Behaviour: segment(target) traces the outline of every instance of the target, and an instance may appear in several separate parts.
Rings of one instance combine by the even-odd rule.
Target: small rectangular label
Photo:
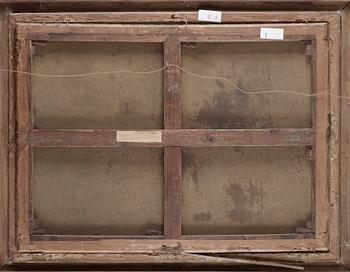
[[[206,10],[199,10],[198,13],[198,21],[200,21],[215,22],[220,23],[221,21],[222,12],[218,11]]]
[[[119,142],[124,142],[143,143],[161,143],[162,141],[162,132],[160,131],[117,131],[116,134],[116,141]]]
[[[260,31],[260,39],[280,40],[283,40],[284,36],[284,29],[276,28],[261,28]]]

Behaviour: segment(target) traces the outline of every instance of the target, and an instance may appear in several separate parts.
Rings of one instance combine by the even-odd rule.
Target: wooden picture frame
[[[224,12],[222,25],[204,27],[196,24],[196,12],[157,12],[153,14],[138,12],[119,13],[91,13],[87,15],[82,13],[50,14],[14,14],[10,16],[10,54],[17,53],[19,58],[10,62],[10,69],[30,72],[31,41],[143,41],[162,42],[164,46],[164,63],[181,66],[180,43],[196,41],[259,41],[259,30],[261,26],[282,27],[285,31],[285,41],[309,40],[313,49],[313,85],[315,90],[328,90],[330,95],[317,96],[315,127],[308,129],[280,129],[271,133],[271,129],[249,130],[197,130],[181,129],[180,85],[172,83],[179,81],[180,70],[173,66],[166,67],[164,75],[164,129],[156,131],[162,133],[163,143],[119,143],[115,141],[116,130],[75,131],[59,130],[35,130],[31,128],[30,103],[30,79],[26,73],[10,74],[10,139],[17,138],[16,149],[10,149],[9,171],[10,185],[9,241],[10,255],[13,263],[67,262],[72,263],[79,261],[101,263],[109,261],[114,263],[157,262],[183,262],[196,263],[209,261],[185,254],[210,253],[238,254],[236,256],[271,258],[284,261],[303,261],[307,263],[327,262],[335,263],[339,260],[342,247],[338,230],[340,226],[339,192],[340,184],[340,147],[339,143],[340,131],[340,65],[340,15],[335,12]],[[291,239],[282,235],[255,235],[247,240],[231,239],[227,237],[220,239],[184,239],[180,237],[181,226],[179,192],[181,188],[181,146],[241,146],[245,145],[267,145],[271,146],[290,145],[315,145],[315,220],[316,226],[314,239],[305,239],[300,235]],[[82,237],[69,238],[39,237],[30,238],[30,168],[31,146],[88,146],[107,147],[130,146],[139,147],[144,146],[165,147],[165,177],[164,234],[166,239],[116,239],[112,237],[97,237],[86,240]],[[161,26],[156,24],[164,21],[175,24]],[[133,25],[141,21],[156,25]],[[17,130],[15,128],[14,108],[17,112]],[[68,22],[64,28],[58,27]],[[116,25],[104,25],[112,22]],[[128,35],[132,29],[134,35]]]

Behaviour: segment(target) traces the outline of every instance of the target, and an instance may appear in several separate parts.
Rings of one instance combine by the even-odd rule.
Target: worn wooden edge
[[[106,253],[102,254],[88,253],[85,254],[81,253],[34,253],[30,254],[26,253],[19,253],[14,260],[14,264],[58,264],[62,263],[62,258],[68,261],[64,264],[102,264],[107,265],[120,264],[192,264],[196,265],[203,264],[209,265],[210,264],[235,265],[234,260],[238,258],[242,260],[269,261],[273,263],[288,263],[301,266],[310,265],[330,266],[336,264],[336,262],[331,262],[327,265],[321,261],[313,262],[315,263],[302,261],[296,262],[291,258],[279,258],[280,254],[276,253],[273,258],[262,258],[257,255],[248,257],[233,255],[220,255],[221,258],[211,259],[213,258],[197,258],[201,256],[205,257],[206,255],[191,254],[169,253],[166,252],[162,253],[158,253],[151,254],[110,254]],[[323,255],[325,259],[331,260],[333,258],[326,253]],[[102,258],[103,262],[95,261]]]
[[[15,225],[16,231],[16,242],[18,245],[29,242],[30,210],[30,187],[31,165],[30,161],[31,151],[29,146],[23,137],[16,137],[17,150],[16,165],[16,221]],[[16,74],[16,126],[19,131],[28,131],[31,126],[31,108],[30,93],[31,91],[29,78],[22,74]],[[18,56],[17,61],[17,70],[28,71],[30,72],[31,45],[31,41],[27,40],[17,40],[17,52]]]
[[[315,229],[317,237],[323,237],[328,235],[327,228],[330,219],[329,208],[328,183],[329,176],[328,175],[329,170],[328,159],[329,159],[328,154],[328,131],[329,123],[328,125],[329,107],[329,97],[325,96],[319,96],[316,100],[315,125],[315,156],[314,173],[315,181],[315,219],[316,227]],[[315,44],[315,73],[316,77],[314,83],[315,88],[317,92],[329,91],[328,48],[328,42],[326,39],[318,38]],[[328,32],[328,28],[323,35],[327,36]]]
[[[340,259],[341,245],[340,237],[341,229],[341,221],[340,214],[341,210],[340,201],[340,166],[340,154],[341,116],[340,108],[342,100],[335,98],[341,95],[340,81],[341,83],[340,48],[341,40],[340,33],[341,27],[340,14],[328,23],[329,33],[328,45],[329,47],[329,88],[332,95],[330,98],[329,113],[329,132],[329,183],[330,211],[329,232],[329,247],[332,255],[339,260]]]
[[[315,152],[313,152],[312,173],[312,181],[313,179],[312,186],[311,194],[312,204],[312,231],[315,232],[316,230],[316,203],[315,205],[316,197],[316,175],[315,171],[316,165]],[[312,72],[311,83],[313,93],[317,93],[317,88],[316,81],[317,83],[316,63],[317,47],[316,45],[317,41],[315,40],[311,42],[310,46],[311,66],[311,74]],[[317,108],[316,107],[317,99],[312,99],[311,102],[312,124],[313,129],[316,129],[317,122],[316,117],[316,112]],[[314,151],[317,148],[313,147]]]
[[[249,264],[238,264],[234,259],[229,263],[205,263],[195,264],[186,262],[177,264],[176,263],[162,264],[139,263],[123,264],[109,264],[105,265],[101,264],[88,264],[86,265],[82,264],[64,265],[65,269],[73,269],[80,272],[89,270],[90,271],[99,271],[106,269],[109,271],[134,271],[138,270],[147,271],[151,270],[162,271],[172,271],[176,270],[187,271],[208,271],[208,270],[217,272],[225,270],[236,271],[251,271],[260,271],[263,269],[270,271],[289,271],[286,269],[297,269],[292,263],[286,262],[281,263],[271,262],[274,265],[270,267],[266,265]],[[51,271],[61,271],[62,266],[54,264],[44,264],[32,265],[19,264],[8,267],[13,270],[27,272],[33,271],[33,269],[45,269]],[[317,271],[322,272],[328,272],[347,271],[337,264],[331,264],[329,265],[316,266],[314,265],[301,265],[304,272],[313,272]],[[260,260],[248,260],[247,263],[259,261]],[[300,271],[300,264],[298,268]]]
[[[349,245],[350,239],[350,152],[349,154],[350,146],[350,102],[344,100],[341,104],[341,155],[341,195],[340,193],[341,201],[341,244],[341,259],[343,264],[350,270],[350,249]],[[350,96],[350,73],[349,69],[350,61],[350,7],[347,7],[342,14],[342,39],[341,43],[342,47],[341,51],[342,57],[342,68],[341,75],[342,79],[341,94],[345,96]]]
[[[121,255],[115,254],[114,259],[112,254],[103,254],[104,262],[96,262],[94,258],[103,256],[93,256],[96,254],[62,254],[58,253],[54,254],[38,253],[33,254],[34,258],[25,253],[19,254],[13,267],[20,267],[25,268],[25,266],[18,266],[22,264],[46,264],[51,271],[53,265],[57,265],[58,268],[62,258],[68,259],[68,263],[65,263],[65,267],[69,264],[75,267],[75,269],[82,266],[83,261],[85,265],[103,265],[110,268],[114,265],[123,265],[140,264],[144,270],[147,264],[156,265],[177,264],[177,271],[181,266],[184,271],[190,271],[184,267],[191,265],[197,272],[200,265],[207,270],[209,265],[218,265],[229,267],[235,271],[239,265],[245,272],[247,268],[260,271],[262,268],[269,269],[264,271],[272,271],[266,265],[268,261],[271,265],[285,264],[290,264],[305,268],[305,271],[341,271],[339,270],[328,270],[324,267],[334,268],[336,263],[331,263],[327,265],[319,264],[318,268],[322,268],[322,270],[307,270],[307,267],[311,268],[311,267],[315,268],[316,263],[310,263],[298,262],[296,263],[292,260],[285,259],[277,260],[266,260],[257,256],[252,256],[248,258],[244,257],[230,256],[225,256],[215,257],[206,255],[192,254],[162,253],[155,253],[151,255],[143,254],[125,254]],[[266,262],[264,266],[260,266],[252,267],[254,262]],[[75,261],[73,258],[80,258],[82,262]],[[275,271],[281,271],[282,267],[280,269]]]
[[[16,236],[16,157],[17,150],[16,139],[16,112],[15,107],[16,101],[15,102],[16,94],[16,85],[15,81],[16,75],[13,73],[9,73],[9,138],[8,140],[10,145],[9,152],[8,178],[9,190],[9,214],[8,212],[9,220],[9,254],[10,260],[17,251]],[[16,56],[17,52],[15,48],[16,47],[15,34],[15,21],[11,16],[9,19],[9,30],[10,34],[9,41],[9,69],[12,70],[17,69],[16,62],[17,61]]]
[[[180,264],[182,263],[198,265],[201,261],[196,258],[189,258],[189,256],[182,256],[178,254],[164,252],[164,253],[143,254],[141,253],[125,253],[121,254],[111,253],[93,253],[89,252],[85,253],[73,253],[51,252],[38,252],[28,253],[22,252],[15,255],[12,261],[12,264],[24,264],[28,265],[33,264],[75,264],[105,264],[109,265],[114,264],[130,264],[134,263],[147,264],[145,263],[154,264],[169,263]],[[318,268],[326,266],[339,265],[339,262],[329,253],[312,252],[304,253],[291,253],[247,253],[241,254],[237,253],[233,254],[221,254],[218,256],[223,256],[229,258],[243,258],[257,260],[263,260],[275,262],[286,262],[303,266],[310,265]],[[209,260],[202,263],[207,264],[211,264]],[[312,270],[316,272],[320,270]]]
[[[276,239],[270,240],[207,240],[203,239],[199,240],[169,239],[160,240],[140,239],[104,239],[100,241],[23,241],[20,245],[19,252],[52,252],[97,253],[149,253],[169,251],[173,252],[176,251],[187,253],[246,253],[253,252],[258,253],[281,252],[327,252],[328,248],[325,242],[321,239]],[[102,250],[96,250],[97,246],[101,246]]]
[[[238,253],[232,254],[234,253],[220,254],[221,255],[228,256],[232,256],[232,257],[236,256],[248,258],[257,258],[262,260],[279,261],[290,261],[294,263],[312,264],[319,265],[323,265],[340,264],[338,258],[337,258],[329,252],[301,252],[297,253],[293,252],[287,253],[255,253]]]
[[[8,260],[8,188],[8,151],[9,147],[8,134],[8,82],[8,73],[0,73],[0,268],[7,264]],[[8,48],[9,40],[8,17],[8,12],[0,9],[0,67],[7,69],[9,65]]]
[[[136,143],[133,138],[131,142],[118,142],[116,139],[116,130],[34,130],[28,133],[19,133],[22,138],[27,139],[27,143],[34,147],[124,147],[128,146],[141,147],[165,147],[169,146],[186,147],[203,147],[226,146],[286,146],[313,145],[315,142],[315,133],[313,129],[304,129],[299,129],[177,129],[155,130],[146,130],[153,132],[160,132],[162,135],[162,142],[149,142],[145,141],[141,138]],[[136,133],[138,131],[131,131]]]
[[[198,12],[184,11],[164,11],[144,12],[140,11],[138,12],[98,12],[52,13],[11,13],[10,16],[18,23],[60,23],[71,24],[94,23],[110,23],[114,24],[127,23],[153,23],[172,24],[176,23],[189,24],[202,24],[206,22],[198,21]],[[320,22],[327,22],[340,13],[327,11],[315,12],[306,11],[302,12],[295,12],[291,11],[285,12],[281,11],[261,12],[223,11],[222,14],[221,23],[240,23],[244,22],[255,23],[264,23],[271,22],[275,23],[288,22],[299,22],[303,23]]]
[[[124,262],[115,263],[108,261],[105,263],[98,263],[88,262],[87,264],[75,263],[65,264],[64,268],[73,269],[79,271],[79,269],[93,271],[99,271],[106,268],[110,271],[121,270],[143,270],[172,271],[176,270],[189,271],[208,271],[206,270],[215,271],[229,270],[232,271],[280,271],[289,271],[285,266],[291,265],[301,267],[307,272],[324,271],[346,271],[335,263],[324,264],[296,262],[289,260],[264,260],[254,256],[249,258],[233,256],[232,259],[223,259],[213,258],[207,255],[187,255],[181,256],[173,254],[163,254],[150,257],[140,254],[137,256],[124,256],[129,259],[136,258],[136,262],[131,261],[123,263]],[[29,264],[22,263],[18,263],[10,267],[14,270],[31,271],[36,268],[52,271],[60,271],[62,265],[53,262],[49,263],[44,261],[46,256],[43,254],[37,257],[44,260],[38,264],[33,263]],[[268,267],[267,264],[272,264],[278,267]],[[239,260],[243,260],[245,264],[240,264]],[[260,265],[252,264],[260,261]],[[262,266],[261,262],[267,262]],[[177,261],[173,261],[176,257]]]
[[[291,233],[289,234],[259,234],[237,235],[183,235],[179,236],[179,239],[184,240],[192,240],[196,239],[209,240],[228,240],[232,239],[239,240],[252,240],[285,239],[310,239],[315,238],[313,233],[304,233],[306,234],[298,233]],[[53,235],[46,234],[44,235],[31,235],[29,240],[36,241],[74,241],[92,240],[115,239],[164,239],[164,236],[129,236],[125,235],[121,236],[109,235]]]
[[[135,24],[76,24],[72,25],[66,24],[43,24],[17,23],[17,38],[39,41],[103,41],[107,42],[118,41],[125,41],[164,42],[167,36],[176,34],[181,37],[181,41],[193,40],[198,41],[244,41],[255,40],[261,42],[260,35],[261,24],[236,24],[232,25],[228,24],[212,25],[202,26],[204,25],[145,25],[139,24],[136,29]],[[283,23],[277,24],[264,24],[265,27],[280,27],[284,29],[284,41],[300,41],[313,39],[314,33],[326,27],[328,24],[321,22],[315,23],[301,23],[287,24]]]
[[[16,11],[73,11],[96,11],[125,10],[129,11],[136,10],[196,10],[200,8],[226,10],[275,10],[338,10],[344,8],[348,1],[346,0],[269,0],[265,1],[253,0],[185,0],[178,1],[162,0],[130,0],[126,1],[120,0],[108,0],[104,1],[98,0],[75,0],[74,5],[68,0],[0,0],[0,6],[10,8]]]

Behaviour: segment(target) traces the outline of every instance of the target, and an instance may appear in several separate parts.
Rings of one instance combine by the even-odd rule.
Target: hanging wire
[[[231,86],[237,91],[245,95],[253,95],[276,94],[287,94],[303,96],[308,97],[327,96],[336,98],[349,100],[350,96],[342,96],[331,94],[325,91],[312,93],[306,93],[298,91],[288,90],[275,90],[253,91],[247,91],[240,87],[232,81],[226,78],[222,77],[206,75],[201,74],[193,72],[175,64],[168,64],[154,70],[142,71],[120,70],[116,70],[96,72],[89,73],[73,74],[45,74],[14,70],[0,69],[0,72],[7,72],[14,73],[36,77],[47,78],[77,78],[110,74],[152,74],[161,72],[171,67],[175,68],[183,72],[188,75],[198,78],[206,79],[211,80],[218,80],[226,83]]]

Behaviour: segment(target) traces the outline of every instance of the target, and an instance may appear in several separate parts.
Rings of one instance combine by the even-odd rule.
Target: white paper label
[[[117,131],[116,134],[116,141],[119,142],[125,142],[144,143],[161,143],[162,141],[162,132],[160,131]]]
[[[206,10],[199,10],[198,13],[198,21],[200,21],[215,22],[220,23],[221,21],[222,12],[218,11]]]
[[[284,29],[278,28],[261,28],[260,31],[260,39],[280,40],[283,40],[284,34]]]

